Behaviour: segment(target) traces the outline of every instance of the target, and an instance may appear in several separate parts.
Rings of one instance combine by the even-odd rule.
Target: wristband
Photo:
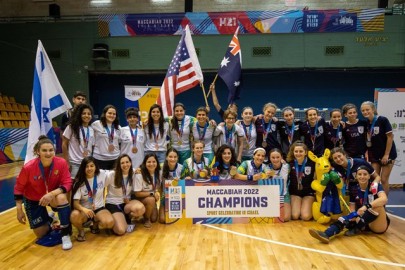
[[[153,197],[155,193],[154,192],[150,192],[150,196],[152,196]]]
[[[253,181],[253,175],[247,175],[247,180],[249,181]]]
[[[368,204],[365,204],[366,208],[368,209],[372,208],[372,205],[370,203],[366,203]]]

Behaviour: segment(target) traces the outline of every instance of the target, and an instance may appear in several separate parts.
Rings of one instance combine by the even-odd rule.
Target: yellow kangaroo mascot
[[[332,218],[337,219],[342,212],[340,202],[341,190],[343,186],[343,182],[335,171],[331,171],[331,165],[329,161],[330,153],[330,149],[325,149],[323,156],[318,158],[313,152],[309,151],[308,155],[311,160],[315,162],[315,170],[316,178],[311,184],[312,189],[316,191],[316,200],[312,206],[313,218],[319,223],[324,224],[329,223]]]

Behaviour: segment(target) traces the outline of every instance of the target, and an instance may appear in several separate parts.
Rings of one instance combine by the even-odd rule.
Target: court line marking
[[[387,212],[387,216],[388,215],[391,217],[393,217],[400,220],[405,221],[405,218],[401,217],[397,215],[392,214]]]
[[[339,257],[356,260],[369,262],[372,263],[382,264],[387,265],[401,267],[405,268],[405,264],[396,263],[377,260],[365,258],[349,255],[342,254],[319,250],[286,243],[272,240],[250,235],[232,231],[230,230],[218,227],[208,224],[201,224],[203,225],[210,228],[229,233],[236,235],[261,241],[270,243],[287,247],[294,248],[317,253]]]
[[[15,206],[13,207],[8,209],[2,212],[0,212],[0,215],[4,214],[13,210],[17,207]]]
[[[386,207],[391,208],[405,208],[405,205],[386,205]]]

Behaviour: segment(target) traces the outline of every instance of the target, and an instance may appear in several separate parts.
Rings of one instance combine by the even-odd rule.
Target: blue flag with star
[[[235,32],[229,45],[225,55],[221,63],[220,68],[218,72],[219,78],[220,76],[227,86],[229,90],[228,99],[228,103],[231,104],[236,100],[240,98],[240,81],[241,75],[242,59],[241,50],[239,42],[237,35],[238,34],[239,26]]]

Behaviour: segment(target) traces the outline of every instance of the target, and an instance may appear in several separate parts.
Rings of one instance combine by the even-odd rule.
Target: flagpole
[[[201,88],[203,92],[204,97],[206,105],[206,106],[210,106],[208,105],[207,96],[205,92],[204,84],[202,83],[200,83]]]
[[[218,73],[217,73],[212,83],[211,82],[211,86],[213,83],[214,85],[218,77]],[[211,92],[211,87],[207,95],[206,95],[208,98]]]

